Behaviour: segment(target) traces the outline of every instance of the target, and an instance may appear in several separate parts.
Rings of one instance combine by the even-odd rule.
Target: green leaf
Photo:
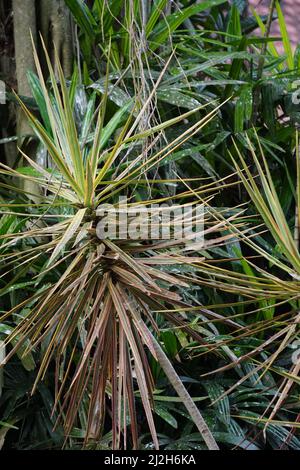
[[[227,32],[228,36],[226,37],[226,41],[228,42],[232,41],[232,37],[229,36],[235,36],[239,37],[242,35],[240,17],[240,13],[237,7],[233,4],[230,11],[229,16],[226,33]]]
[[[161,337],[164,344],[166,350],[169,355],[173,358],[175,357],[178,352],[176,336],[170,331],[166,331],[161,333]]]
[[[108,98],[120,107],[125,106],[131,100],[131,96],[127,93],[125,92],[119,87],[113,84],[108,84]],[[92,84],[90,87],[91,88],[96,90],[102,94],[104,94],[106,90],[105,80],[102,79]]]
[[[216,382],[211,381],[209,382],[204,382],[203,385],[207,392],[211,402],[214,402],[213,406],[218,410],[218,418],[225,423],[229,424],[231,418],[230,415],[230,408],[229,399],[227,395],[226,395],[221,399],[218,398],[224,394],[224,388]]]
[[[151,33],[160,15],[167,4],[169,0],[155,0],[152,9],[146,28],[146,36],[148,37]]]
[[[240,95],[236,103],[235,110],[235,133],[243,132],[244,128],[244,121],[250,121],[252,113],[252,87],[247,85],[242,87]]]
[[[98,151],[102,150],[104,148],[108,141],[113,135],[117,128],[121,125],[123,121],[125,116],[129,113],[133,105],[133,101],[131,100],[115,113],[111,119],[107,124],[102,130]],[[89,142],[94,140],[94,135],[88,137],[87,141]]]
[[[213,56],[208,60],[200,64],[190,68],[182,71],[182,66],[177,73],[170,77],[170,76],[162,81],[161,87],[168,86],[180,80],[190,76],[195,76],[199,73],[213,68],[216,65],[224,64],[231,60],[238,59],[242,62],[245,60],[254,60],[256,56],[246,51],[237,51],[229,53],[220,53]],[[235,73],[232,70],[231,78],[235,79],[238,78],[239,74]]]
[[[192,5],[186,8],[177,11],[166,18],[160,21],[152,33],[149,35],[150,39],[150,46],[152,50],[154,50],[166,41],[175,30],[187,19],[194,15],[218,5],[225,3],[226,0],[208,0],[196,5]]]
[[[175,429],[179,428],[178,427],[178,425],[177,421],[171,413],[164,407],[163,406],[156,403],[155,406],[155,413],[167,423]]]
[[[276,7],[281,35],[282,37],[284,50],[287,57],[287,63],[289,70],[293,70],[294,68],[294,63],[292,46],[289,37],[285,20],[280,4],[277,0],[276,2]]]
[[[241,436],[235,436],[234,434],[217,432],[214,434],[216,439],[220,442],[246,450],[260,450],[260,449],[257,445]]]
[[[47,107],[40,81],[39,80],[35,73],[29,70],[27,73],[27,77],[29,82],[34,99],[35,99],[39,109],[42,118],[46,129],[51,132],[51,126],[49,116],[47,111]]]
[[[95,29],[97,26],[97,24],[91,13],[89,9],[83,0],[65,0],[66,3],[73,15],[75,20],[78,24],[82,30],[92,41],[95,37]]]
[[[260,28],[262,35],[265,35],[266,31],[266,27],[264,24],[264,23],[258,13],[252,8],[251,9],[251,10]],[[279,57],[279,54],[274,44],[268,40],[268,51],[275,57]],[[279,68],[282,68],[282,64],[280,64]]]
[[[199,106],[199,101],[175,89],[170,88],[172,89],[158,89],[157,94],[157,98],[162,101],[166,102],[172,105],[192,110]]]

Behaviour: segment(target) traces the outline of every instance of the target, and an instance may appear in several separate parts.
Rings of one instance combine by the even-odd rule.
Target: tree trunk
[[[41,32],[48,52],[53,64],[55,64],[54,55],[54,47],[57,51],[66,77],[71,76],[73,64],[72,36],[71,19],[70,14],[65,5],[63,0],[40,0],[38,3],[33,0],[13,0],[14,28],[15,55],[16,61],[16,75],[18,86],[18,94],[23,96],[30,97],[31,93],[27,78],[27,74],[28,70],[35,70],[31,34],[36,45],[38,44],[37,37],[37,31]],[[17,114],[17,133],[19,137],[19,145],[23,144],[24,136],[33,134],[29,125],[23,113],[19,110]],[[36,160],[37,147],[35,142],[26,142],[24,151],[34,160]],[[39,189],[37,185],[29,182],[25,184],[25,189],[30,193],[39,194]],[[38,163],[46,167],[46,159]],[[38,197],[31,196],[34,202],[38,202]],[[43,52],[40,56],[44,57]]]
[[[73,42],[71,16],[63,0],[40,0],[40,28],[42,36],[53,64],[55,67],[54,52],[54,48],[57,50],[63,69],[65,76],[70,77],[72,73],[73,65]]]
[[[13,40],[13,22],[11,4],[5,0],[0,0],[0,78],[5,84],[6,91],[9,92],[12,88],[16,88],[14,51]],[[15,107],[12,102],[7,101],[6,104],[0,104],[0,120],[1,124],[0,133],[0,138],[7,139],[7,143],[1,144],[0,151],[0,156],[1,160],[6,162],[11,167],[14,165],[16,157],[16,144],[13,140],[9,142],[11,136],[15,134]]]
[[[14,24],[14,38],[15,48],[16,70],[16,75],[18,87],[18,94],[23,96],[30,97],[31,93],[27,78],[27,71],[30,70],[34,71],[35,69],[32,44],[30,33],[31,33],[35,42],[36,42],[36,23],[35,0],[13,0]],[[17,130],[21,140],[24,135],[33,133],[26,119],[21,111],[19,110],[17,120]]]

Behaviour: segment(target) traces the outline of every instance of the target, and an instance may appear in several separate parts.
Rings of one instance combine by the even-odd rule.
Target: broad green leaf
[[[176,106],[192,110],[196,108],[200,104],[199,101],[173,88],[167,89],[165,89],[159,88],[157,92],[157,98],[162,101],[170,104]]]
[[[244,125],[245,121],[250,121],[252,114],[252,87],[247,85],[242,87],[241,91],[236,103],[235,108],[235,132],[238,133],[244,131]]]
[[[51,132],[51,126],[47,110],[47,107],[42,88],[39,80],[37,76],[33,72],[29,70],[27,73],[28,80],[30,85],[33,96],[35,99],[37,104],[46,129]]]
[[[177,421],[171,413],[164,407],[163,406],[156,403],[155,406],[155,413],[167,423],[175,429],[179,428],[178,427],[178,423]]]
[[[81,28],[86,34],[90,39],[94,39],[95,35],[95,29],[97,25],[88,7],[83,0],[65,0],[68,7],[73,15],[75,20]]]

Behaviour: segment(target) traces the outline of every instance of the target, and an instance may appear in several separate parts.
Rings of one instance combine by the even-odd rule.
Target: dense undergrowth
[[[256,11],[246,11],[247,1],[169,1],[65,0],[76,24],[75,57],[72,77],[65,77],[58,55],[51,61],[41,38],[35,52],[36,70],[27,72],[33,98],[8,94],[8,105],[18,102],[36,134],[19,147],[19,163],[12,169],[3,158],[0,177],[1,216],[0,227],[1,284],[0,289],[0,335],[3,366],[0,373],[0,442],[4,449],[150,448],[175,449],[299,449],[299,302],[300,258],[299,247],[300,167],[297,125],[299,109],[297,83],[299,72],[299,51],[292,49],[279,3],[271,1],[269,17],[260,17]],[[96,235],[95,212],[100,203],[116,204],[120,195],[128,198],[131,207],[156,203],[204,205],[204,244],[150,240],[100,240]],[[278,17],[285,54],[279,54],[268,29],[273,16]]]

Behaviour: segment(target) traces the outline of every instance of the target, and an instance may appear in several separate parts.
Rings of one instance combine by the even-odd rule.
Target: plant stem
[[[255,126],[257,120],[261,89],[261,85],[259,83],[262,77],[265,61],[265,56],[267,48],[267,40],[269,36],[275,7],[276,0],[271,0],[269,9],[269,13],[266,25],[266,28],[264,36],[265,41],[262,46],[258,64],[257,77],[257,84],[254,89],[253,100],[253,105],[252,124]]]
[[[153,347],[160,365],[164,371],[170,382],[185,406],[191,417],[197,427],[205,442],[209,450],[220,450],[211,432],[197,407],[183,384],[170,361],[169,360],[159,344],[150,332]]]

